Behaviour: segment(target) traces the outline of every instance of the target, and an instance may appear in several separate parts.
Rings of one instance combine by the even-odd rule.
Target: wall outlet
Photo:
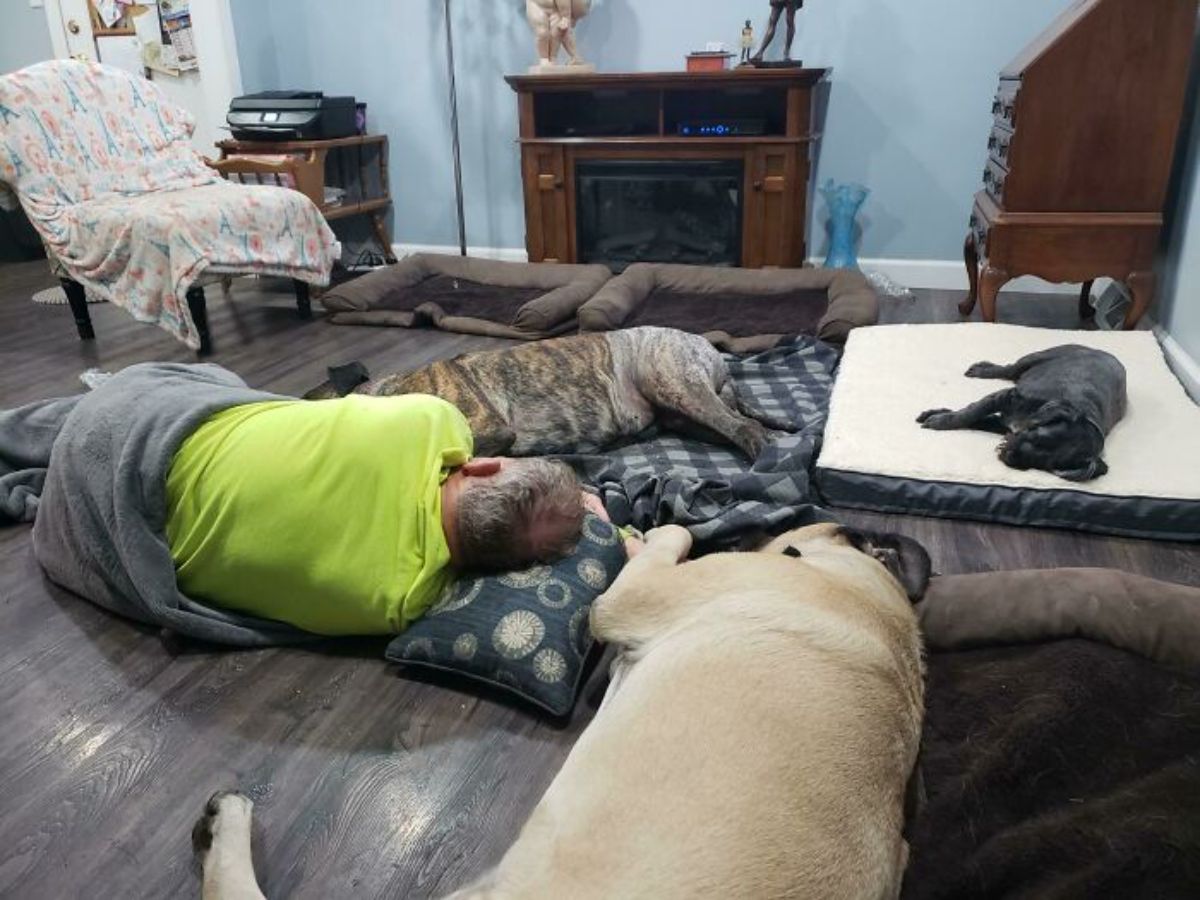
[[[35,9],[44,7],[44,0],[29,0],[29,7]]]

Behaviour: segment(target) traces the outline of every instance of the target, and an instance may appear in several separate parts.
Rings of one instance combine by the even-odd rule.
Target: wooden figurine
[[[751,20],[746,20],[745,25],[741,32],[741,57],[739,65],[750,65],[751,61],[751,52],[754,46],[754,31],[752,25]]]
[[[575,40],[574,30],[576,23],[590,12],[592,0],[526,0],[527,19],[535,35],[538,58],[538,63],[530,68],[530,74],[549,73],[560,73],[565,71],[592,72],[595,68],[580,57]],[[567,53],[568,61],[565,66],[557,61],[560,47]]]
[[[761,65],[764,61],[764,55],[774,38],[779,21],[786,9],[787,16],[784,61],[792,61],[791,53],[796,31],[795,21],[797,10],[803,7],[803,0],[770,0],[771,11],[769,21],[764,36],[762,45],[751,61],[753,65]]]

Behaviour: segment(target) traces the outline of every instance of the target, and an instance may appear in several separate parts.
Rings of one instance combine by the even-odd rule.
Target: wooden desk
[[[388,163],[388,139],[386,135],[360,135],[336,139],[301,141],[247,141],[228,139],[216,143],[222,158],[210,164],[227,178],[250,183],[268,183],[300,190],[314,202],[328,221],[360,215],[369,216],[381,253],[388,263],[396,262],[383,213],[391,205]],[[325,203],[325,186],[344,188],[347,194],[341,203]],[[357,171],[357,185],[338,176],[348,171]]]
[[[1134,299],[1124,325],[1132,329],[1153,300],[1155,282],[1153,266],[1182,112],[1197,13],[1197,0],[1077,0],[1003,71],[992,107],[993,119],[981,192],[977,193],[964,248],[971,290],[959,309],[967,315],[979,299],[985,321],[996,321],[996,294],[1007,281],[1021,275],[1034,275],[1052,282],[1083,282],[1080,313],[1089,316],[1092,279],[1106,276],[1127,284]]]

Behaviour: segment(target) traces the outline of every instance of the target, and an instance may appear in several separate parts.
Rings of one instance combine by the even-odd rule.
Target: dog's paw
[[[192,843],[194,852],[199,856],[203,856],[211,848],[214,838],[228,822],[236,818],[249,819],[252,814],[253,803],[247,796],[235,791],[217,791],[207,800],[202,814],[193,826],[192,833]]]
[[[747,456],[752,461],[756,460],[769,440],[769,434],[765,427],[756,421],[751,420],[739,428],[734,436],[734,442]]]
[[[988,379],[1003,378],[1004,367],[998,365],[990,362],[979,362],[970,366],[965,373],[965,377]]]
[[[691,533],[682,526],[672,524],[657,527],[647,532],[645,536],[647,548],[654,548],[663,547],[670,551],[676,561],[681,562],[686,559],[691,549],[693,541]]]
[[[931,409],[923,412],[918,416],[916,421],[921,424],[923,428],[938,430],[949,430],[954,428],[953,410],[945,409]]]

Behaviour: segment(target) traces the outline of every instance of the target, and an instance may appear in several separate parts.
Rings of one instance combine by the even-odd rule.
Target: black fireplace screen
[[[663,262],[723,266],[740,266],[743,190],[743,163],[739,160],[701,161],[643,161],[605,160],[576,163],[578,257],[581,262],[607,264],[617,272],[634,262]]]

